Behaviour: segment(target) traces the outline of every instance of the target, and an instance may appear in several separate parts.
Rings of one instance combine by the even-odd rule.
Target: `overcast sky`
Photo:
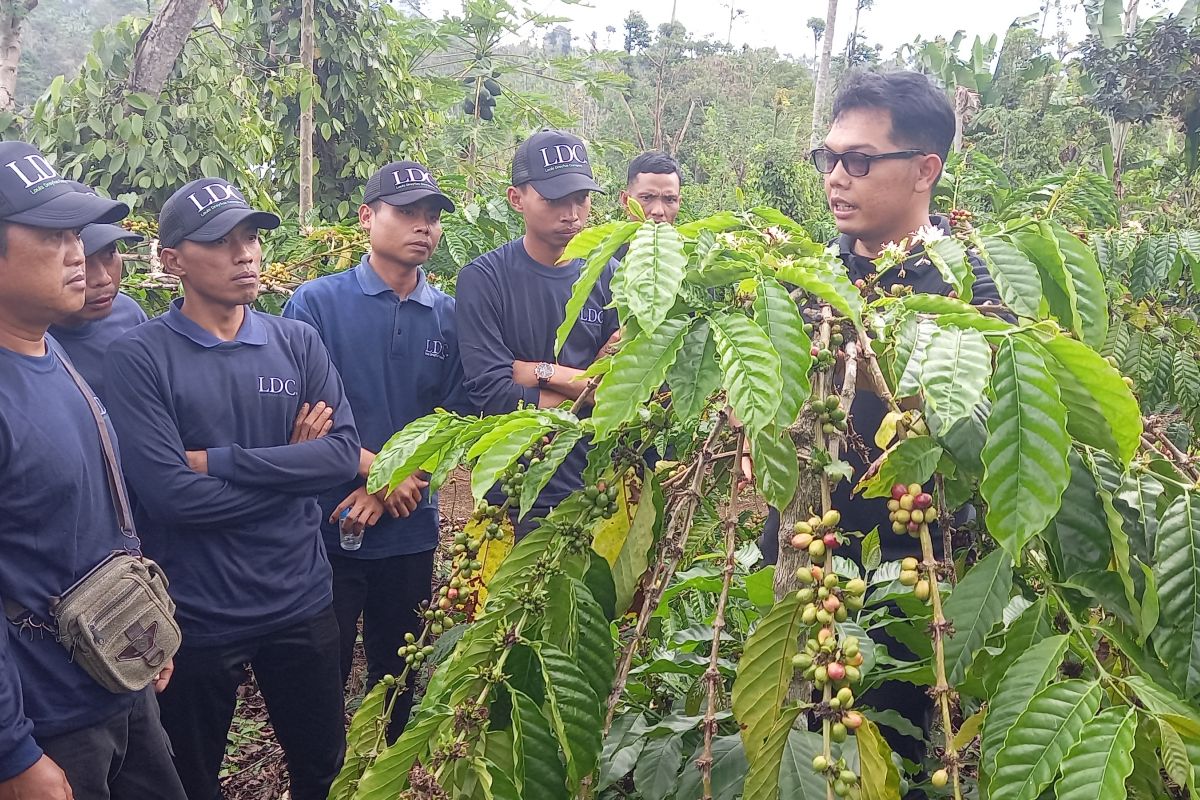
[[[950,36],[961,28],[970,36],[1002,34],[1016,17],[1041,13],[1042,3],[1056,0],[874,0],[873,9],[862,11],[859,27],[871,43],[883,44],[886,55],[917,37]],[[602,46],[623,47],[623,20],[631,10],[639,10],[654,29],[670,19],[674,3],[677,18],[694,36],[710,35],[723,42],[729,30],[730,0],[591,0],[574,6],[556,0],[531,0],[530,7],[573,19],[569,26],[578,37],[596,31]],[[827,0],[732,0],[734,8],[745,12],[732,24],[733,45],[774,46],[781,54],[812,56],[813,38],[805,23],[812,16],[826,17]],[[1073,40],[1080,40],[1086,33],[1082,0],[1060,0],[1066,26]],[[853,25],[855,0],[840,0],[834,50],[843,47]],[[444,10],[460,11],[460,0],[425,0],[421,5],[431,16],[439,16]],[[1178,9],[1184,0],[1142,0],[1142,17],[1164,8]],[[1044,35],[1052,36],[1058,24],[1053,7]],[[605,28],[610,25],[618,30],[607,43]]]

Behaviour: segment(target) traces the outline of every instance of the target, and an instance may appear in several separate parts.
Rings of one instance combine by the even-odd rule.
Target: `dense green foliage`
[[[423,611],[429,625],[406,652],[427,678],[418,711],[395,746],[382,742],[389,707],[383,686],[362,700],[334,797],[816,798],[839,794],[892,800],[913,787],[937,796],[1148,798],[1196,796],[1200,771],[1200,476],[1193,456],[1200,417],[1200,234],[1196,223],[1194,3],[1123,33],[1116,0],[1091,4],[1091,38],[1075,59],[1034,20],[1018,20],[1002,40],[919,40],[889,60],[933,73],[960,104],[964,135],[934,199],[957,235],[923,242],[926,255],[958,298],[915,296],[888,286],[854,286],[824,244],[833,233],[817,174],[803,160],[812,110],[810,64],[694,38],[678,23],[654,30],[632,13],[614,38],[623,50],[580,54],[558,21],[497,0],[467,0],[461,16],[437,22],[356,0],[318,4],[316,215],[297,221],[298,0],[271,9],[238,1],[196,28],[160,98],[127,94],[123,82],[146,17],[135,15],[96,35],[79,74],[53,79],[40,99],[0,119],[5,136],[30,136],[70,174],[137,203],[142,228],[170,190],[205,171],[233,179],[288,221],[268,242],[262,306],[275,310],[297,282],[351,265],[366,245],[352,217],[363,180],[383,159],[422,157],[461,202],[430,269],[448,289],[459,266],[521,231],[500,195],[513,144],[539,123],[570,125],[588,135],[602,184],[619,189],[628,156],[644,147],[665,147],[685,165],[684,215],[678,227],[628,222],[609,196],[567,254],[588,259],[577,302],[619,244],[631,244],[612,289],[624,330],[621,349],[592,368],[596,409],[524,409],[482,420],[438,413],[400,431],[376,461],[371,485],[394,484],[421,468],[436,486],[466,463],[478,507],[464,530],[453,532],[451,575]],[[522,513],[575,442],[592,437],[586,485],[514,548],[504,511],[481,500],[497,480]],[[875,531],[843,531],[827,490],[848,476],[849,432],[887,449],[857,491],[895,503]],[[758,566],[757,517],[736,492],[738,453],[754,455],[757,493],[784,512],[784,550],[778,568]],[[928,734],[893,713],[862,707],[861,692],[888,679],[929,687],[939,713]],[[833,380],[836,363],[889,403],[882,431],[857,431],[847,414],[857,383]],[[985,261],[1006,308],[970,307],[969,250]],[[155,307],[176,290],[149,262],[130,276],[127,287]],[[921,559],[883,563],[878,542],[897,529],[920,541]],[[928,740],[925,763],[904,761],[889,746],[897,732]],[[835,79],[857,60],[888,60],[856,39],[835,60]],[[936,517],[950,549],[936,560],[928,526]],[[835,553],[861,535],[861,564]],[[649,468],[641,456],[651,445],[672,458]],[[965,524],[948,515],[970,503],[978,512]],[[888,652],[881,633],[911,652]]]

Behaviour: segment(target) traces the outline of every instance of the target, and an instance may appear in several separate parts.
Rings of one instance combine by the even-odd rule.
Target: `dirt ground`
[[[221,783],[226,800],[278,800],[287,796],[287,774],[282,752],[274,737],[263,700],[256,687],[252,673],[248,669],[246,680],[239,689],[239,698],[234,720],[229,733]],[[439,499],[443,537],[462,525],[470,514],[473,506],[468,473],[460,469],[454,473],[440,492]],[[347,689],[347,725],[362,696],[365,667],[365,660],[360,643],[356,647],[354,666]],[[435,582],[441,565],[435,562]]]

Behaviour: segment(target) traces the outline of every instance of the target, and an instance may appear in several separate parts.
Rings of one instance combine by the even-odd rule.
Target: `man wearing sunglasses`
[[[955,133],[954,114],[946,95],[919,72],[853,74],[834,101],[832,126],[823,144],[811,153],[812,164],[823,174],[826,196],[841,236],[835,240],[851,281],[870,280],[887,290],[898,284],[916,293],[948,295],[953,291],[916,246],[903,264],[877,276],[873,262],[890,242],[911,241],[920,227],[931,226],[950,236],[949,220],[930,212],[932,193],[940,177]],[[840,510],[844,529],[867,532],[879,525],[884,561],[920,555],[918,544],[911,537],[891,535],[885,498],[851,497],[850,489],[881,452],[872,442],[886,412],[880,397],[860,387],[851,410],[854,427],[866,444],[866,453],[849,447],[844,457],[853,469],[854,480],[840,482],[834,491],[833,506]],[[876,707],[894,709],[920,727],[926,727],[929,702],[922,689],[908,684],[886,683],[870,697]],[[971,257],[974,276],[971,303],[1001,304],[995,284],[981,260]],[[774,561],[778,551],[778,513],[771,510],[761,543],[767,561]],[[889,734],[887,738],[897,753],[920,762],[922,746],[914,740]],[[890,640],[888,647],[894,657],[906,657]],[[857,539],[846,554],[858,559]],[[940,553],[940,536],[933,537]]]

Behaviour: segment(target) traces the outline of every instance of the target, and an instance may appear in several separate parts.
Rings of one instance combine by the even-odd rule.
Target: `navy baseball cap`
[[[60,176],[39,150],[23,141],[0,142],[0,221],[47,229],[79,229],[91,223],[112,223],[124,218],[130,211],[126,204],[80,190],[81,185]]]
[[[376,171],[368,180],[364,192],[363,204],[368,204],[380,199],[394,206],[405,206],[427,197],[437,197],[439,206],[445,211],[451,213],[455,211],[455,206],[451,199],[442,192],[429,171],[422,165],[413,161],[399,161],[390,163]]]
[[[200,178],[189,183],[177,191],[164,203],[159,216],[159,234],[161,247],[175,248],[185,240],[206,243],[217,241],[243,222],[249,221],[260,229],[274,229],[280,226],[280,218],[274,213],[253,209],[236,187],[221,178]]]
[[[144,237],[117,225],[107,224],[92,224],[83,228],[80,235],[84,247],[85,257],[89,257],[120,241],[124,241],[134,244],[144,241]]]
[[[547,129],[535,133],[519,145],[512,164],[511,178],[513,187],[529,183],[544,198],[554,200],[582,190],[605,193],[594,179],[585,144],[580,138],[564,131]]]

